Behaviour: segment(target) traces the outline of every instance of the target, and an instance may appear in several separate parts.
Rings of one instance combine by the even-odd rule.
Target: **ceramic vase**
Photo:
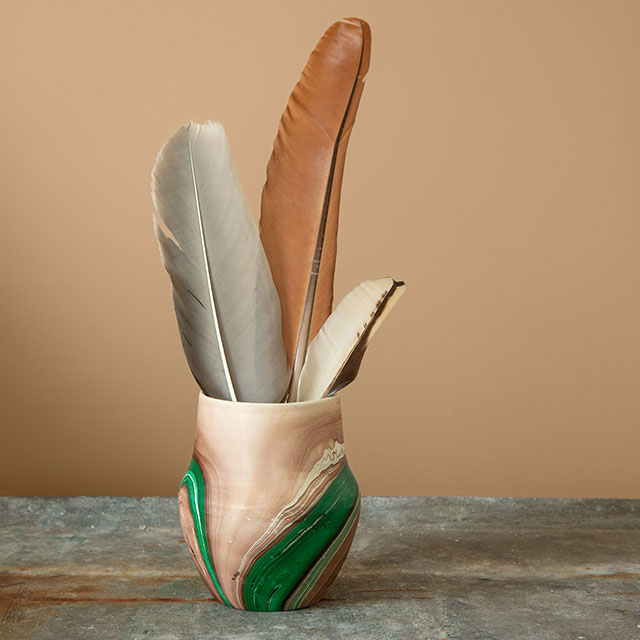
[[[180,486],[178,497],[181,524],[185,539],[201,576],[215,599],[234,608],[258,611],[292,610],[310,606],[320,599],[335,579],[348,553],[357,525],[360,507],[360,492],[345,455],[340,400],[337,396],[316,401],[281,404],[231,402],[207,397],[200,393],[193,458]]]

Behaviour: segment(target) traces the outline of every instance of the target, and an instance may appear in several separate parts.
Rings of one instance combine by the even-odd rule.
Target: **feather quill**
[[[281,301],[283,317],[283,336],[289,362],[293,369],[289,400],[295,401],[298,380],[306,354],[308,343],[317,333],[332,310],[339,202],[346,150],[369,65],[371,36],[368,24],[362,20],[354,18],[336,22],[327,30],[310,56],[300,80],[294,88],[280,122],[278,132],[267,168],[267,177],[262,196],[260,224],[261,237]]]
[[[405,283],[388,278],[365,281],[347,294],[326,321],[318,334],[310,343],[305,363],[301,373],[297,395],[298,401],[313,400],[333,395],[353,381],[357,375],[365,352],[371,340],[388,314],[396,304],[406,289]]]
[[[290,376],[281,331],[281,313],[279,300],[257,230],[240,186],[231,157],[228,140],[221,124],[209,122],[203,125],[191,123],[173,134],[158,155],[152,174],[152,196],[157,213],[168,232],[154,218],[154,227],[163,263],[171,279],[174,305],[184,351],[191,370],[203,392],[208,396],[236,401],[277,402],[284,397]]]

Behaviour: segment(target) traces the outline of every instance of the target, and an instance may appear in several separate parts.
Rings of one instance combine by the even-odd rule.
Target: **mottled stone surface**
[[[308,610],[280,613],[255,613],[232,610],[212,601],[195,568],[180,534],[176,500],[165,498],[0,498],[0,638],[68,640],[100,638],[223,639],[280,640],[308,638],[472,640],[640,640],[640,500],[434,498],[363,498],[361,524],[342,572],[324,600]]]

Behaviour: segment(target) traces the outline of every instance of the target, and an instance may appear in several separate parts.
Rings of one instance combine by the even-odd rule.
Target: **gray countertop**
[[[640,500],[461,498],[364,498],[360,525],[349,557],[326,598],[308,610],[279,613],[254,613],[233,610],[212,601],[193,564],[180,531],[175,498],[135,498],[79,497],[75,498],[0,498],[0,638],[67,640],[101,638],[169,639],[188,638],[279,640],[309,638],[472,640],[640,640]]]

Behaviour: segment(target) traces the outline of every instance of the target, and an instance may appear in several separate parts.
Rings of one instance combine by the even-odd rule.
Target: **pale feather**
[[[391,277],[377,280],[365,281],[347,294],[328,318],[319,332],[309,345],[306,360],[301,373],[298,391],[298,400],[302,401],[319,399],[334,394],[354,380],[357,374],[365,351],[383,321],[405,291],[404,283],[394,281]]]

